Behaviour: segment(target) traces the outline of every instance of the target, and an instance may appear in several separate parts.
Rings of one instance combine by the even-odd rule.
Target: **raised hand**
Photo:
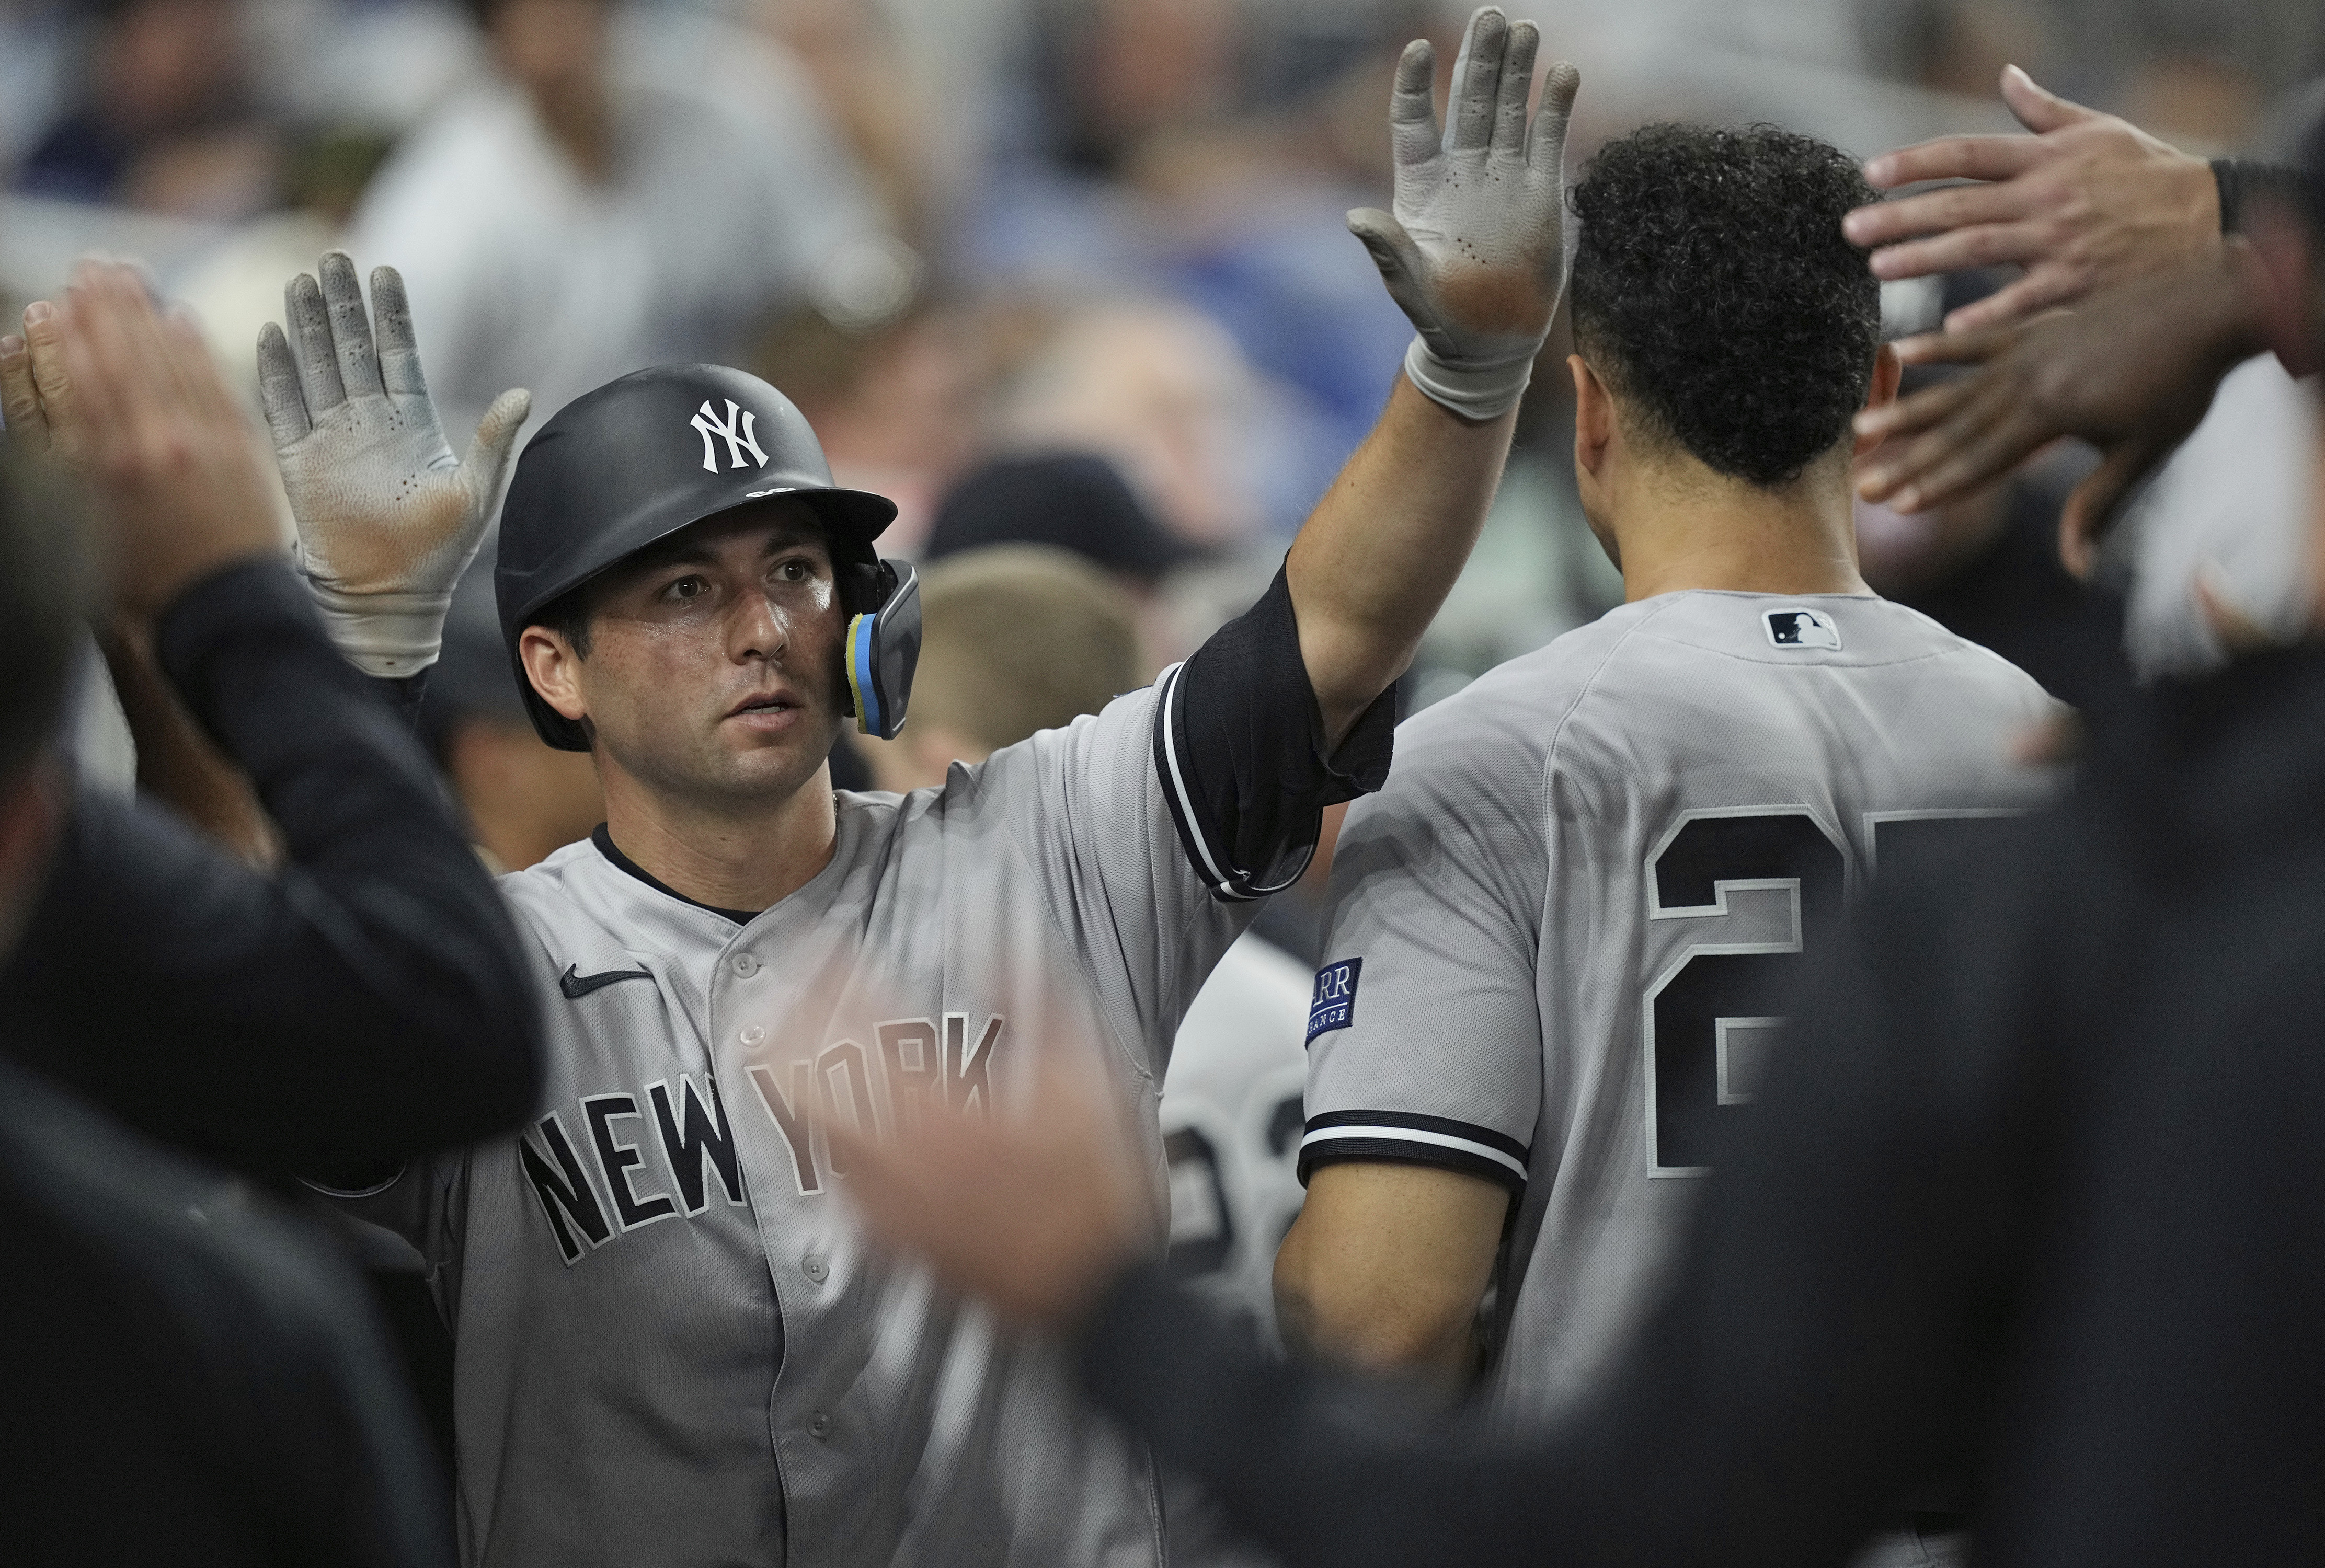
[[[1563,146],[1579,72],[1562,60],[1547,72],[1540,110],[1529,128],[1527,110],[1539,33],[1533,23],[1509,23],[1499,8],[1488,6],[1472,14],[1453,77],[1446,125],[1440,134],[1432,105],[1433,52],[1426,40],[1409,44],[1397,66],[1390,115],[1395,171],[1392,213],[1363,208],[1348,214],[1348,226],[1371,253],[1391,294],[1419,331],[1406,370],[1415,384],[1440,403],[1473,420],[1496,418],[1517,401],[1551,324],[1565,281]]]
[[[389,266],[373,270],[371,313],[367,314],[351,258],[336,251],[323,256],[316,275],[300,274],[285,289],[290,337],[270,322],[260,333],[258,360],[263,401],[299,534],[301,565],[336,642],[350,659],[375,676],[407,677],[434,661],[452,586],[476,553],[514,440],[531,408],[529,392],[505,391],[486,410],[464,459],[454,457],[427,392],[401,277]]]
[[[2220,245],[2218,186],[2207,161],[2179,151],[2124,121],[2058,97],[2014,65],[2002,74],[2002,97],[2032,135],[1951,135],[1886,153],[1867,162],[1866,178],[1880,189],[1936,180],[1980,180],[1859,208],[1843,221],[1849,241],[1875,250],[1870,265],[1878,278],[1894,280],[2011,263],[2024,266],[2024,276],[1947,318],[1949,332],[1996,327],[2203,258]]]
[[[1858,468],[1858,493],[1906,512],[1941,504],[1989,484],[2058,437],[2077,436],[2100,447],[2103,461],[2071,493],[2061,521],[2061,560],[2079,576],[2090,570],[2099,536],[2132,491],[2200,422],[2221,377],[2241,359],[2263,348],[2274,291],[2249,248],[2238,242],[2210,260],[2103,295],[2081,309],[2021,325],[1911,339],[1896,346],[1907,364],[1959,364],[1978,369],[1856,418],[1857,433],[1885,441]]]
[[[115,605],[132,618],[152,617],[199,579],[228,565],[279,551],[274,504],[245,423],[190,320],[156,312],[142,275],[125,265],[82,263],[62,303],[39,302],[26,313],[26,337],[0,343],[0,394],[5,396],[10,438],[53,456],[87,485],[95,503]]]

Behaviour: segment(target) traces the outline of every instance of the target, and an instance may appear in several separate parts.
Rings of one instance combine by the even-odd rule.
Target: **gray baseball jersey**
[[[1138,1115],[1159,1213],[1165,1187],[1154,1086],[1186,1004],[1255,906],[1215,900],[1182,852],[1156,758],[1154,715],[1167,680],[908,797],[841,795],[832,862],[804,888],[744,924],[660,890],[585,842],[503,883],[535,947],[551,1047],[543,1107],[519,1134],[422,1165],[351,1206],[406,1233],[428,1260],[458,1341],[459,1516],[467,1560],[494,1568],[583,1563],[1138,1564],[1160,1561],[1161,1519],[1144,1456],[1073,1397],[1056,1347],[1010,1333],[864,1249],[811,1110],[905,1136],[926,1105],[990,1108],[1018,1093],[1032,1052],[1094,1049]]]
[[[1232,1314],[1250,1321],[1264,1339],[1274,1340],[1273,1261],[1305,1196],[1296,1174],[1306,1067],[1302,1034],[1310,991],[1310,973],[1298,960],[1248,933],[1227,952],[1191,1004],[1177,1036],[1159,1108],[1172,1190],[1169,1271]]]
[[[1403,725],[1387,789],[1350,808],[1335,858],[1328,956],[1311,1001],[1303,1177],[1327,1160],[1416,1160],[1501,1182],[1515,1197],[1489,1388],[1501,1409],[1534,1418],[1562,1412],[1589,1393],[1651,1302],[1722,1118],[1751,1096],[1755,1065],[1782,1022],[1774,1001],[1897,835],[1948,832],[1946,818],[2023,809],[2042,798],[2049,780],[2007,761],[2012,737],[2051,707],[2030,677],[1914,612],[1871,596],[1780,597],[1690,590],[1636,602],[1497,669]]]
[[[1175,1041],[1159,1108],[1171,1187],[1170,1272],[1272,1345],[1275,1337],[1272,1282],[1274,1253],[1305,1198],[1296,1173],[1306,1065],[1301,1036],[1311,986],[1306,966],[1248,932],[1228,950],[1190,1006]],[[1185,1475],[1165,1469],[1162,1475],[1172,1568],[1269,1568],[1276,1562],[1232,1526],[1218,1501]]]

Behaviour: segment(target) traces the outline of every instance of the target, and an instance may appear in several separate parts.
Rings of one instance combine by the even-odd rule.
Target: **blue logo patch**
[[[1764,629],[1771,646],[1789,650],[1813,649],[1841,650],[1842,644],[1839,631],[1831,615],[1805,606],[1766,611],[1763,617]]]
[[[1362,959],[1355,958],[1325,966],[1317,973],[1306,1036],[1307,1043],[1311,1044],[1320,1034],[1349,1027],[1353,1020],[1353,1011]]]

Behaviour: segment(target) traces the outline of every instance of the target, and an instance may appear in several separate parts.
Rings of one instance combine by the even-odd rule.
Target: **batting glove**
[[[296,346],[272,322],[261,330],[257,360],[264,406],[299,535],[299,565],[336,645],[354,663],[375,677],[408,678],[435,662],[453,586],[479,548],[499,482],[530,408],[529,392],[505,391],[493,402],[477,427],[465,461],[455,459],[426,389],[402,280],[392,267],[374,269],[369,317],[351,258],[336,250],[322,258],[316,275],[300,274],[286,286],[286,315]]]
[[[1348,225],[1371,253],[1392,296],[1419,330],[1405,359],[1405,373],[1419,389],[1454,412],[1478,421],[1496,418],[1518,401],[1549,329],[1565,280],[1563,154],[1569,119],[1579,78],[1576,67],[1561,60],[1547,71],[1540,109],[1528,129],[1527,105],[1539,37],[1533,23],[1509,23],[1499,8],[1487,6],[1470,17],[1450,88],[1447,122],[1440,135],[1432,105],[1433,51],[1425,40],[1409,44],[1397,68],[1390,113],[1395,171],[1392,214],[1368,208],[1349,212]]]

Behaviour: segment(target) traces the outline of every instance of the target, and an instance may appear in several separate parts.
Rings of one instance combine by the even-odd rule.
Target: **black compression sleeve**
[[[1300,650],[1298,626],[1285,573],[1281,567],[1267,591],[1246,613],[1220,629],[1182,666],[1165,676],[1156,719],[1155,761],[1183,847],[1198,875],[1224,900],[1263,897],[1295,881],[1315,850],[1321,808],[1380,789],[1388,773],[1395,717],[1394,690],[1383,693],[1358,719],[1337,750],[1328,749],[1322,716]]]
[[[235,567],[198,584],[164,614],[156,631],[160,659],[195,715],[249,775],[287,843],[288,865],[271,878],[235,862],[164,812],[87,794],[75,803],[56,872],[0,989],[14,1049],[152,1136],[248,1171],[325,1176],[378,1169],[416,1151],[475,1140],[528,1110],[539,1075],[538,1019],[519,938],[491,881],[448,815],[406,724],[330,646],[288,568],[272,562]]]
[[[2218,188],[2222,235],[2241,234],[2256,198],[2279,202],[2297,210],[2304,189],[2300,170],[2257,161],[2218,159],[2210,163]]]

